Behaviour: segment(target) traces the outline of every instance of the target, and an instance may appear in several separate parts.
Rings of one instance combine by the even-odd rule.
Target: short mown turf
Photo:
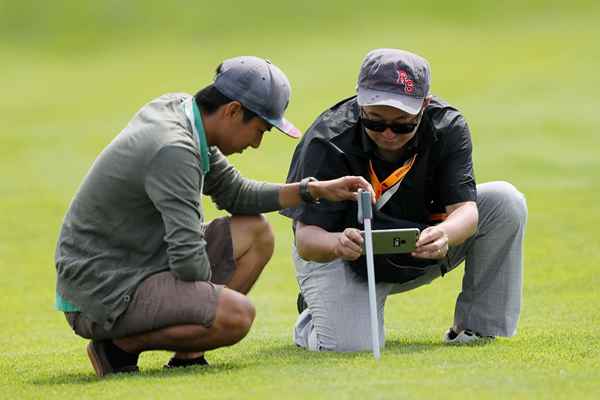
[[[598,4],[591,1],[473,2],[469,1],[413,3],[385,1],[193,2],[180,1],[4,2],[0,7],[0,292],[2,299],[0,323],[0,399],[134,398],[244,399],[481,398],[596,398],[600,392],[599,286],[600,242],[600,78]],[[448,347],[441,344],[441,335],[452,323],[454,303],[461,286],[462,268],[424,288],[390,298],[385,309],[387,343],[380,362],[375,362],[370,354],[313,354],[294,348],[291,338],[297,290],[290,254],[291,233],[289,221],[275,214],[269,216],[277,237],[275,255],[251,295],[258,315],[250,335],[236,346],[207,353],[211,367],[168,371],[161,369],[170,354],[159,352],[141,355],[141,374],[97,380],[85,352],[85,341],[72,334],[61,314],[54,310],[54,248],[62,218],[75,191],[98,152],[122,129],[136,110],[151,98],[170,91],[192,92],[210,83],[215,66],[226,57],[247,54],[269,57],[287,73],[294,88],[288,116],[303,131],[324,108],[353,93],[360,63],[367,50],[378,47],[398,47],[418,52],[430,60],[433,72],[433,91],[461,109],[472,128],[477,181],[508,180],[526,195],[530,211],[525,253],[524,301],[518,336],[481,346]],[[262,148],[231,159],[246,176],[269,181],[284,181],[295,142],[274,131],[265,136]],[[210,217],[219,215],[208,199],[203,200]]]

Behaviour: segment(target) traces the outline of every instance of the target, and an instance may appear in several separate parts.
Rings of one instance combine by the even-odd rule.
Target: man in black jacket
[[[422,230],[415,250],[412,254],[376,257],[377,298],[381,337],[380,343],[384,343],[383,312],[387,295],[406,291],[428,283],[466,260],[462,291],[457,300],[454,323],[443,338],[446,343],[467,343],[490,337],[514,335],[520,311],[522,284],[522,245],[527,213],[525,198],[513,186],[505,182],[494,182],[476,186],[471,156],[472,148],[469,127],[460,112],[438,97],[430,95],[430,66],[424,58],[408,52],[392,49],[377,49],[366,55],[360,70],[357,96],[341,101],[318,117],[296,148],[288,176],[288,183],[308,177],[327,179],[348,175],[360,175],[370,180],[376,194],[375,228],[416,227]],[[369,314],[362,247],[355,203],[322,201],[319,205],[306,204],[281,212],[294,220],[295,243],[293,254],[303,305],[294,332],[295,344],[310,350],[353,351],[369,349],[371,341],[368,318]]]

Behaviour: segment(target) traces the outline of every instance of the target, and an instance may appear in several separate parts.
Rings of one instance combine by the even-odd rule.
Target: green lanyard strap
[[[210,168],[208,146],[205,133],[202,122],[200,110],[193,98],[191,98],[188,104],[191,103],[191,115],[186,112],[191,121],[193,130],[198,138],[201,162],[200,166],[202,171],[202,174],[205,175],[209,172]]]

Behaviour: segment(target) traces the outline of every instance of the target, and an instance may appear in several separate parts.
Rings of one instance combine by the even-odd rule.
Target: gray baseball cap
[[[425,59],[415,54],[406,51],[395,49],[376,49],[368,53],[362,62],[357,85],[358,102],[359,106],[378,105],[386,105],[394,107],[413,115],[418,114],[425,98],[429,94],[430,82],[430,66]]]
[[[291,86],[285,74],[276,66],[268,60],[251,56],[242,56],[223,61],[221,68],[215,77],[214,87],[230,99],[238,101],[245,107],[284,133],[295,138],[300,137],[301,133],[294,125],[284,118],[284,113],[288,105],[291,93]]]

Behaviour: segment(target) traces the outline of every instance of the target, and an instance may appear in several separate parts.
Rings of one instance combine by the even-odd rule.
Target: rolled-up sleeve
[[[200,202],[200,188],[202,177],[197,156],[190,150],[174,145],[163,148],[157,153],[149,164],[144,183],[146,192],[160,214],[164,223],[165,233],[164,239],[167,244],[167,251],[170,269],[174,272],[179,279],[187,281],[205,281],[210,279],[211,273],[210,263],[206,251],[206,245],[202,225],[203,219]]]

